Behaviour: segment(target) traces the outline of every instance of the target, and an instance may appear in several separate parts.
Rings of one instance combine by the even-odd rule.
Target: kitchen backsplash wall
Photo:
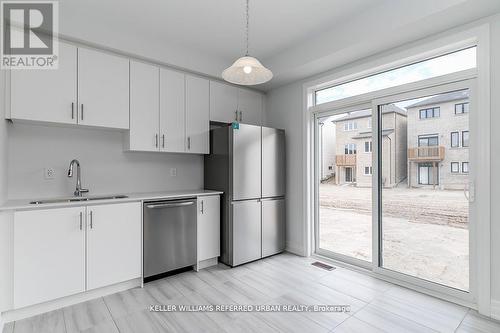
[[[8,199],[37,198],[72,195],[75,188],[76,171],[73,178],[68,178],[67,173],[70,161],[75,158],[80,161],[82,169],[82,187],[91,189],[89,194],[102,194],[192,189],[203,188],[203,155],[136,152],[127,152],[123,150],[123,138],[125,133],[111,130],[61,127],[14,123],[8,125]],[[55,168],[55,178],[48,180],[44,178],[44,168]],[[171,176],[171,168],[176,168],[176,176]]]

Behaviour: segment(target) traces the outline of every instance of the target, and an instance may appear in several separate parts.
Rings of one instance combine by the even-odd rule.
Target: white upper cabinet
[[[210,106],[209,85],[209,81],[202,78],[189,75],[186,75],[186,141],[187,139],[186,151],[192,153],[209,154],[209,110]]]
[[[10,118],[15,119],[39,121],[57,123],[76,124],[77,92],[77,48],[71,44],[59,43],[59,65],[58,69],[50,70],[10,70],[10,98],[11,102],[10,107]]]
[[[90,49],[78,48],[78,122],[85,125],[123,129],[129,129],[129,60],[125,58]]]
[[[214,81],[210,81],[210,120],[212,121],[229,123],[238,120],[236,119],[238,104],[238,88],[218,82]]]
[[[210,81],[210,120],[213,121],[229,123],[236,121],[247,124],[258,125],[262,125],[263,99],[263,95],[257,92],[240,88],[214,81]]]
[[[135,202],[133,203],[126,203],[106,205],[87,206],[87,290],[93,289],[141,277],[141,203]]]
[[[129,150],[148,151],[159,151],[159,112],[160,108],[159,103],[159,67],[152,65],[134,61],[130,61],[130,123],[129,146]]]
[[[13,260],[14,270],[14,308],[19,308],[85,291],[85,207],[65,208],[14,212],[14,256]]]
[[[161,68],[160,71],[160,132],[159,143],[161,151],[172,152],[184,152],[186,148],[185,123],[185,74],[180,72]]]
[[[258,125],[262,125],[262,119],[263,99],[262,94],[253,91],[242,89],[238,89],[238,112],[239,122],[247,124]]]

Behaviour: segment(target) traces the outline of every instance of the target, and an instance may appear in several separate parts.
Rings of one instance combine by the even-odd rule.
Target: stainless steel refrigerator
[[[228,126],[212,129],[210,133],[210,155],[205,155],[204,166],[204,174],[205,188],[224,191],[221,202],[222,223],[221,234],[221,255],[220,260],[227,265],[235,266],[275,254],[284,251],[285,245],[285,130],[242,124],[238,127]]]

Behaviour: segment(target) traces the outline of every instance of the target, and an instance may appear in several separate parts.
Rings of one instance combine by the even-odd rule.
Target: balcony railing
[[[445,154],[445,146],[424,146],[422,147],[408,148],[408,159],[412,161],[423,161],[421,162],[430,161],[443,161]]]
[[[343,155],[336,155],[336,165],[339,166],[355,166],[356,164],[356,154],[345,154]]]

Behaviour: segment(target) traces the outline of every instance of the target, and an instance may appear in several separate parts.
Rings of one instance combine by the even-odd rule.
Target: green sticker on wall
[[[235,129],[239,129],[239,123],[237,122],[233,122],[232,124],[232,128]]]

